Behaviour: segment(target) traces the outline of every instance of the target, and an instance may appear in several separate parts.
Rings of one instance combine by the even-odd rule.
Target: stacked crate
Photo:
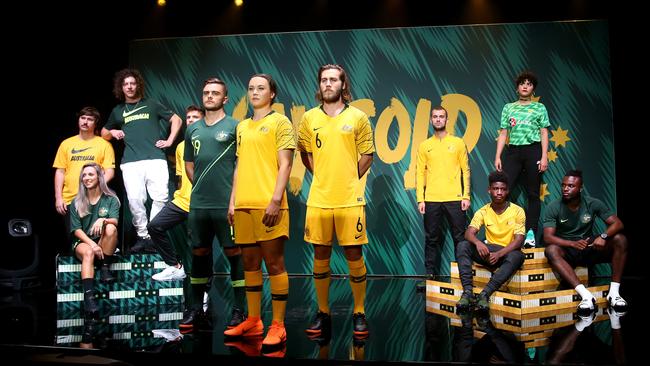
[[[56,345],[72,344],[81,342],[83,333],[90,329],[98,336],[112,341],[125,343],[129,348],[138,348],[164,343],[178,330],[178,322],[182,319],[184,302],[183,281],[155,281],[150,277],[167,266],[158,254],[136,254],[138,255],[116,256],[116,261],[110,265],[116,280],[111,284],[102,283],[99,278],[99,271],[95,269],[95,295],[100,308],[99,319],[85,320],[83,306],[84,295],[81,280],[81,262],[72,256],[58,256],[56,268],[57,298],[57,320]]]
[[[581,298],[573,289],[559,290],[560,281],[546,260],[543,248],[522,249],[525,256],[524,264],[499,290],[494,292],[490,298],[490,317],[495,328],[512,332],[529,347],[536,347],[547,343],[552,329],[559,328],[572,324],[576,318],[575,312]],[[426,287],[427,311],[449,317],[453,326],[461,326],[461,320],[455,306],[463,292],[457,262],[451,262],[451,282],[444,282],[429,280]],[[589,291],[594,294],[599,308],[594,321],[600,321],[608,318],[605,308],[609,285],[587,287]],[[480,293],[491,277],[492,273],[488,268],[478,265],[473,265],[474,293]],[[580,266],[575,270],[581,282],[586,284],[588,277],[588,269]]]

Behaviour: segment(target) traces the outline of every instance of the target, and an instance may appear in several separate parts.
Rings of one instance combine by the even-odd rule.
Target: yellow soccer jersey
[[[192,185],[187,176],[185,168],[184,155],[184,150],[185,142],[183,141],[177,145],[175,156],[176,162],[175,164],[176,168],[176,175],[181,177],[181,188],[174,192],[174,198],[172,202],[177,206],[186,212],[189,212],[190,199],[191,195]]]
[[[485,226],[486,236],[488,243],[506,246],[512,242],[515,234],[525,235],[525,213],[522,208],[510,202],[508,207],[503,213],[499,215],[492,209],[490,204],[488,203],[476,212],[469,226],[473,227],[480,231],[481,226]]]
[[[59,147],[53,165],[54,168],[65,170],[63,190],[62,194],[65,204],[69,204],[77,194],[79,186],[79,179],[82,167],[87,163],[94,162],[106,169],[115,169],[115,155],[111,144],[99,136],[95,136],[89,140],[83,140],[77,135],[64,140]]]
[[[298,147],[302,152],[313,153],[314,173],[306,206],[325,208],[333,208],[365,205],[363,187],[358,175],[358,166],[359,156],[374,153],[373,134],[371,125],[366,114],[352,106],[348,106],[338,115],[334,117],[329,117],[320,106],[307,111],[303,116],[298,135]]]
[[[272,112],[257,122],[249,118],[237,124],[237,175],[235,191],[235,209],[263,209],[268,206],[272,198],[278,175],[278,150],[295,150],[295,139],[292,124],[286,116],[276,112]],[[288,209],[286,190],[282,199],[281,208]]]
[[[417,202],[438,202],[459,201],[463,199],[470,199],[470,171],[466,146],[461,138],[447,134],[444,138],[440,139],[434,136],[422,142],[418,148],[417,159],[417,173],[416,190]]]

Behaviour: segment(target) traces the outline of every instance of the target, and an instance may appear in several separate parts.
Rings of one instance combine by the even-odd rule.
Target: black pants
[[[452,236],[455,246],[463,240],[466,226],[466,217],[465,213],[461,208],[461,201],[452,201],[448,202],[425,202],[424,226],[425,232],[425,268],[427,274],[440,274],[440,260],[444,242],[444,235],[442,235],[443,215],[446,217],[452,232]]]
[[[175,265],[180,262],[177,253],[174,247],[167,236],[167,231],[177,225],[181,223],[187,219],[188,213],[169,201],[147,226],[148,232],[158,252],[159,252],[166,264],[170,265]]]
[[[542,180],[542,174],[538,170],[538,166],[537,162],[540,161],[542,152],[540,142],[527,145],[518,146],[510,145],[505,148],[502,157],[502,163],[503,171],[508,175],[510,193],[514,190],[518,179],[521,177],[527,196],[526,223],[526,230],[532,229],[537,232],[541,206],[540,197],[540,187]]]
[[[495,266],[491,265],[479,255],[478,251],[475,245],[467,241],[462,241],[456,248],[456,259],[458,266],[461,282],[464,290],[467,291],[473,289],[472,263],[476,262],[493,270],[499,269],[492,274],[491,278],[484,290],[488,295],[497,290],[507,281],[511,278],[514,273],[520,268],[523,263],[525,258],[523,253],[519,250],[512,251],[498,261]],[[501,250],[503,246],[492,244],[485,244],[491,253]]]

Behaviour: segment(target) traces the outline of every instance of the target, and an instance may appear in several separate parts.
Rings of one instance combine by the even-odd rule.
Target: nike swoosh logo
[[[274,229],[275,228],[267,229],[269,228],[265,229],[266,233],[272,232]]]
[[[123,114],[123,118],[127,117],[136,112],[142,109],[148,107],[146,106],[142,106],[128,112],[124,111]]]
[[[359,239],[362,235],[355,235],[355,239]]]
[[[430,149],[428,150],[426,151],[429,152],[430,152],[434,149]]]
[[[77,154],[87,150],[91,148],[92,147],[88,147],[83,149],[78,149],[78,150],[73,148],[71,151],[72,154]]]
[[[563,223],[568,221],[568,219],[560,219],[560,222]]]
[[[313,128],[313,131],[316,131],[322,128],[323,127],[318,127],[320,128]]]

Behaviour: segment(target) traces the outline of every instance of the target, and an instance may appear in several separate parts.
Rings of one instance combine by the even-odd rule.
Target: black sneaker
[[[321,331],[318,333],[307,333],[307,337],[312,341],[317,343],[321,349],[326,346],[328,346],[331,340],[331,325],[329,326],[323,327]]]
[[[474,297],[472,292],[465,290],[456,304],[456,306],[459,312],[466,312],[471,309],[472,306],[474,302]]]
[[[113,274],[108,264],[104,264],[100,266],[100,281],[104,283],[113,283],[116,279]]]
[[[245,317],[243,311],[237,307],[233,307],[232,311],[232,315],[230,320],[227,325],[227,329],[231,329],[235,327],[241,323],[245,320]]]
[[[461,322],[461,326],[465,328],[472,328],[473,322],[473,315],[472,311],[467,310],[469,311],[459,311],[458,314],[460,318]]]
[[[146,247],[147,247],[148,243],[148,239],[144,237],[138,237],[137,241],[134,244],[130,249],[129,252],[131,254],[140,254],[144,253]]]
[[[354,331],[353,332],[355,337],[364,338],[368,336],[369,334],[368,326],[365,314],[363,313],[354,313],[353,316],[353,327]]]
[[[489,312],[489,297],[486,293],[482,292],[476,296],[476,307],[477,311],[488,312]]]
[[[319,311],[316,316],[314,320],[305,331],[309,334],[312,335],[320,334],[323,331],[331,329],[331,317],[329,314]]]
[[[489,313],[483,312],[478,312],[476,318],[477,324],[480,329],[485,332],[487,330],[492,326],[490,318]]]
[[[199,328],[200,324],[204,322],[205,318],[205,314],[202,309],[191,308],[185,311],[182,319],[179,324],[179,328],[181,332],[190,332]]]

